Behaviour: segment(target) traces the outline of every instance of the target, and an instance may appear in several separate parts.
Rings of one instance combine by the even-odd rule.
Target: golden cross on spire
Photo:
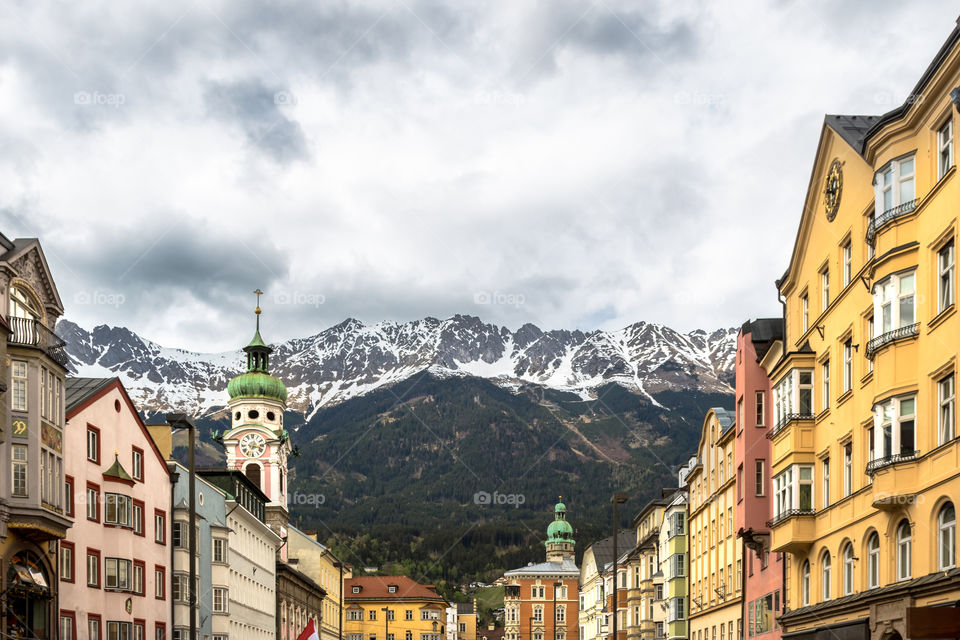
[[[259,317],[261,313],[261,309],[259,301],[260,301],[260,296],[264,294],[259,288],[255,290],[254,289],[254,293],[257,297],[257,305],[255,309],[256,319],[256,330],[259,331]]]

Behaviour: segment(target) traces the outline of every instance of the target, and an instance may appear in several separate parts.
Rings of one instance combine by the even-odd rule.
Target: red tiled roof
[[[407,599],[430,600],[443,602],[442,598],[436,591],[434,586],[420,584],[405,576],[374,576],[350,578],[344,581],[345,586],[344,601],[380,599]],[[359,586],[361,589],[360,593],[353,593],[354,586]],[[394,593],[390,593],[389,587],[394,585],[396,589]]]

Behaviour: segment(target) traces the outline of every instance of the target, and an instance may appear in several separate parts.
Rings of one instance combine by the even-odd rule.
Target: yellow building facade
[[[322,615],[317,631],[321,640],[339,640],[345,623],[343,607],[343,582],[352,577],[352,567],[339,559],[332,550],[318,541],[316,532],[304,532],[291,525],[288,530],[288,557],[297,569],[318,583],[326,592],[322,605]]]
[[[772,550],[786,552],[784,637],[805,639],[831,634],[844,640],[906,638],[921,631],[908,627],[907,607],[934,607],[960,601],[960,572],[956,568],[955,501],[960,499],[960,451],[955,414],[957,354],[960,343],[960,322],[956,314],[955,250],[960,202],[954,135],[960,105],[960,29],[956,27],[904,105],[883,116],[826,116],[788,270],[777,283],[785,314],[785,340],[767,353],[762,363],[773,383],[775,422],[768,436],[772,439]],[[929,609],[911,617],[916,626],[948,612]]]
[[[344,640],[444,640],[446,632],[446,609],[448,605],[432,585],[422,585],[405,576],[378,576],[374,577],[356,577],[344,581]]]
[[[742,547],[735,531],[736,488],[736,473],[734,463],[735,426],[733,413],[719,408],[708,410],[703,424],[696,465],[687,478],[690,495],[689,538],[690,554],[689,568],[690,588],[689,638],[693,640],[733,640],[740,637],[742,626]]]

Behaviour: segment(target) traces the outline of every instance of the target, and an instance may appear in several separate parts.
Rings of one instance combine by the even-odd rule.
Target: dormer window
[[[353,586],[352,589],[352,593],[357,594],[359,594],[361,591],[361,587],[359,586]]]
[[[388,593],[390,593],[392,594],[397,592],[397,586],[395,585],[388,585]]]

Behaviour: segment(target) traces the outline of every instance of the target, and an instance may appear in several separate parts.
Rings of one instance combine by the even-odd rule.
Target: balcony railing
[[[885,211],[869,221],[866,233],[866,240],[868,244],[873,244],[876,233],[876,231],[889,222],[897,218],[910,213],[916,208],[917,199],[913,199]]]
[[[798,516],[811,516],[815,515],[815,511],[812,509],[791,509],[781,513],[766,523],[767,527],[770,528],[790,518]]]
[[[885,333],[869,340],[867,343],[865,351],[867,357],[871,358],[877,350],[890,343],[917,336],[919,332],[919,323],[915,323]]]
[[[813,420],[815,417],[813,413],[792,413],[784,416],[777,422],[768,434],[768,437],[771,438],[781,431],[794,421],[807,420]]]
[[[65,348],[66,343],[58,336],[37,319],[16,317],[7,317],[11,332],[8,338],[8,344],[15,345],[33,347],[40,349],[54,361],[65,367],[69,361]]]
[[[875,459],[867,463],[866,470],[867,475],[871,475],[878,470],[884,468],[903,462],[916,460],[920,451],[914,450]]]

